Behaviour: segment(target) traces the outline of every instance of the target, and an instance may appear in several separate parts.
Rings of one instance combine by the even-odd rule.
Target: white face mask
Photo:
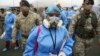
[[[6,14],[10,14],[12,12],[8,11],[7,10]]]

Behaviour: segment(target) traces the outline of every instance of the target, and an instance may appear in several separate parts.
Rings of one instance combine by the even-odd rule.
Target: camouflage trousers
[[[22,36],[21,43],[21,48],[24,50],[25,49],[26,41],[28,37],[29,36]]]
[[[93,42],[93,39],[84,39],[80,38],[77,36],[74,37],[76,38],[75,41],[73,48],[73,56],[86,56],[88,52],[91,47],[91,43]]]

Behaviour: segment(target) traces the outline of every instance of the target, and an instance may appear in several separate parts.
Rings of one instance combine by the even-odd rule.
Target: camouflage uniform
[[[92,43],[93,39],[95,36],[95,34],[94,34],[96,30],[97,24],[97,19],[95,14],[91,11],[89,16],[85,15],[83,11],[80,11],[80,13],[74,16],[72,20],[72,22],[69,28],[70,34],[74,34],[72,33],[75,32],[75,41],[73,49],[73,56],[86,56],[86,54],[89,49],[90,44]]]
[[[38,18],[39,22],[38,22],[39,24],[41,17],[40,19],[39,15],[30,11],[29,12],[29,13],[27,17],[24,17],[22,13],[21,13],[18,15],[14,25],[13,32],[12,34],[13,38],[12,40],[15,40],[16,39],[16,35],[17,31],[21,31],[22,35],[22,40],[21,43],[22,41],[22,46],[23,48],[26,42],[27,37],[28,39],[28,35],[33,27],[35,26],[35,22]]]

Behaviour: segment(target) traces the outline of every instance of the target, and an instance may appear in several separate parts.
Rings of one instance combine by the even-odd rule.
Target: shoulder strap
[[[37,40],[41,30],[40,28],[40,24],[38,27],[38,31],[35,44],[34,45],[34,54],[35,56],[38,46],[38,41]]]
[[[39,35],[41,30],[40,29],[40,24],[38,27],[38,37]]]

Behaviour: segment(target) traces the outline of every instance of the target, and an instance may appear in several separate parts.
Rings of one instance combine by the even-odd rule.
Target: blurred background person
[[[13,39],[12,37],[12,42],[15,43],[16,39],[16,35],[19,30],[22,34],[21,45],[22,49],[24,49],[24,45],[26,44],[26,41],[30,32],[33,27],[35,27],[35,26],[40,24],[40,19],[39,15],[35,13],[30,10],[30,5],[28,1],[24,0],[22,0],[20,3],[20,8],[21,12],[20,13],[17,17],[17,20],[15,22],[12,35]],[[36,20],[37,20],[37,21],[36,22]]]
[[[10,47],[10,46],[12,38],[12,33],[13,25],[16,19],[16,14],[14,14],[14,9],[12,9],[6,12],[7,13],[5,17],[4,24],[4,34],[3,32],[4,36],[3,38],[5,42],[5,48],[1,51],[6,51],[11,48]],[[21,36],[19,32],[16,37],[17,38],[15,44],[15,48],[13,49],[18,49],[19,47],[18,40]]]
[[[4,25],[3,27],[4,23],[4,18],[6,14],[5,11],[6,13],[5,9],[1,8],[0,11],[0,36],[2,34],[4,30]]]

